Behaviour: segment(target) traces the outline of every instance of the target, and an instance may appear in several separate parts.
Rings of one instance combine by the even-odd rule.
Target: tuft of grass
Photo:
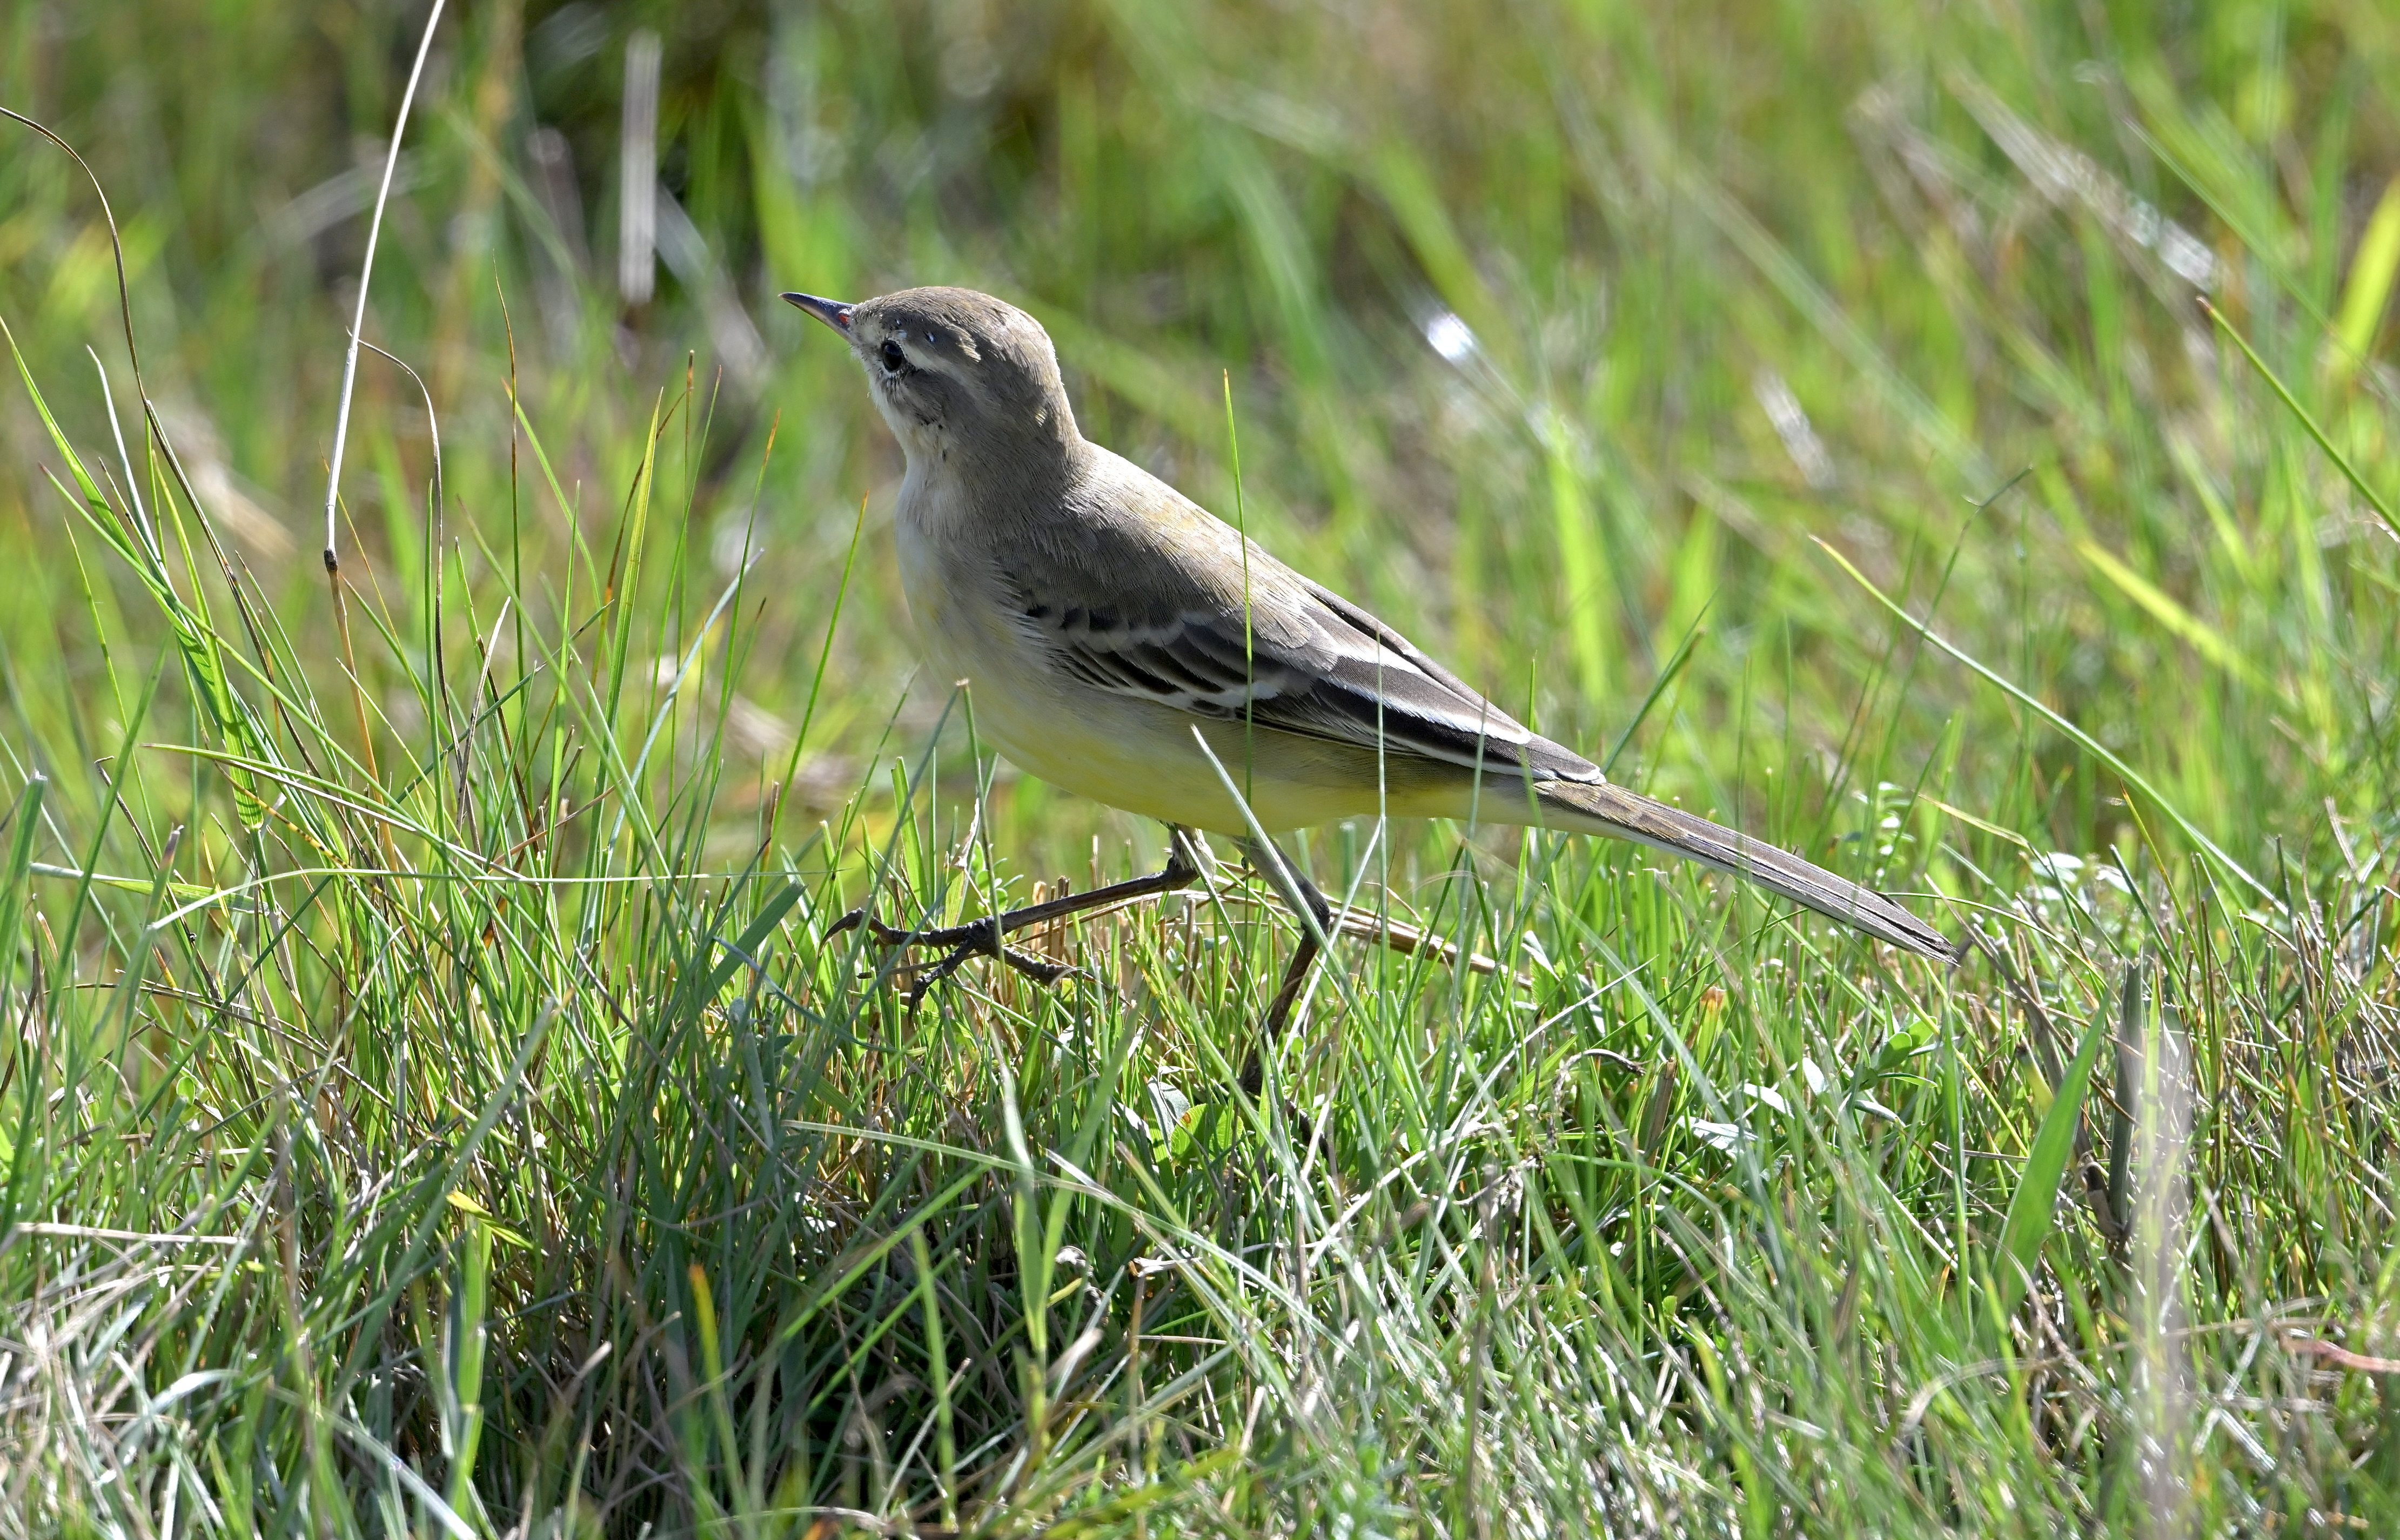
[[[337,508],[347,638],[309,552],[359,255],[423,8],[124,6],[111,26],[52,6],[0,7],[0,94],[87,152],[124,218],[113,234],[71,162],[28,137],[0,163],[0,303],[22,394],[0,417],[0,1534],[1943,1533],[2385,1532],[2400,1521],[2395,1319],[2393,489],[2392,39],[2362,10],[2220,4],[2187,18],[2056,6],[1985,18],[1907,5],[1317,8],[1115,3],[675,13],[505,2],[443,20],[393,176]],[[911,674],[888,530],[895,459],[841,360],[765,296],[969,280],[1028,303],[1058,338],[1086,430],[1154,466],[1631,779],[1916,900],[1977,942],[1944,974],[1622,847],[1361,820],[1302,843],[1325,890],[1491,959],[1489,972],[1343,942],[1251,1100],[1236,1083],[1298,923],[1245,872],[1030,939],[1079,972],[1055,991],[973,966],[907,1012],[903,961],[833,923],[855,906],[945,921],[1152,865],[1160,836],[1016,778],[974,743],[972,702]],[[623,60],[641,25],[660,34],[656,297],[617,287]],[[118,362],[117,253],[144,368]]]

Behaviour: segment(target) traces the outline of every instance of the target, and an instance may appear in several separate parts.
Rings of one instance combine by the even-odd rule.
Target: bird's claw
[[[996,917],[947,928],[906,930],[884,923],[863,906],[840,917],[825,933],[829,936],[861,929],[879,945],[897,948],[945,945],[952,949],[932,965],[916,969],[906,996],[907,1009],[913,1015],[929,990],[975,958],[995,958],[1042,985],[1050,986],[1079,971],[1070,964],[1042,958],[1009,946],[1000,939]]]

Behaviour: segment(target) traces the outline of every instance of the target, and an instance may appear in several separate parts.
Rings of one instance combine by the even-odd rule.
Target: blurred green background
[[[511,371],[579,520],[597,532],[623,502],[653,397],[696,374],[712,415],[689,532],[728,570],[755,518],[770,593],[741,685],[751,753],[787,742],[860,498],[868,525],[863,601],[838,638],[818,787],[845,785],[909,665],[883,534],[898,460],[841,352],[770,296],[786,287],[854,297],[922,281],[978,284],[1032,308],[1057,337],[1086,429],[1230,514],[1222,373],[1243,427],[1249,519],[1274,550],[1378,607],[1548,730],[1604,749],[1687,634],[1706,634],[1641,748],[1665,786],[1726,806],[1745,734],[1818,784],[1771,817],[1801,817],[1862,731],[1877,773],[1906,783],[1930,761],[1961,806],[2026,797],[2054,847],[2089,853],[2121,837],[2109,775],[1948,665],[1916,667],[1879,612],[1809,544],[1824,538],[2107,744],[2128,752],[2230,849],[2323,837],[2322,797],[2367,791],[2389,596],[2364,506],[2306,441],[2259,431],[2269,396],[2192,303],[2209,291],[2373,474],[2385,456],[2390,252],[2352,261],[2400,158],[2391,82],[2400,23],[2383,6],[1818,6],[952,4],[456,5],[437,35],[369,304],[367,335],[425,375],[449,457],[452,538],[500,545]],[[8,7],[0,90],[89,154],[119,210],[155,395],[194,449],[228,531],[295,627],[322,622],[314,525],[366,214],[423,7],[90,2]],[[88,345],[127,388],[97,211],[63,158],[23,137],[0,167],[0,306],[83,443],[102,432]],[[367,356],[346,483],[350,542],[388,584],[417,563],[430,427],[416,385]],[[28,417],[9,414],[0,533],[30,577],[0,619],[14,658],[92,662],[56,600],[71,579]],[[635,303],[621,280],[629,38],[658,38],[653,296]],[[558,564],[559,500],[534,493],[524,508],[533,567]]]
[[[425,5],[0,0],[0,96],[84,151],[116,208],[147,389],[204,512],[152,564],[125,532],[178,504],[142,440],[104,222],[66,157],[0,125],[0,308],[60,432],[11,385],[0,432],[0,994],[28,1025],[0,1043],[11,1145],[0,1206],[0,1533],[1401,1533],[2388,1532],[2400,1521],[2400,1427],[2380,1373],[2337,1374],[2311,1342],[2396,1351],[2394,889],[2400,14],[2388,1],[1603,4],[1603,0],[452,5],[432,37],[366,305],[364,355],[342,482],[348,645],[319,560],[326,459],[369,216]],[[1156,858],[1159,831],[1002,773],[979,809],[959,714],[939,735],[939,799],[895,783],[946,721],[947,681],[916,680],[890,547],[898,459],[844,351],[775,298],[934,282],[996,291],[1051,328],[1085,430],[1232,516],[1266,542],[1625,778],[1882,885],[1986,945],[1956,973],[1915,970],[1624,846],[1415,830],[1335,830],[1306,852],[1326,886],[1366,871],[1506,965],[1490,982],[1345,946],[1257,1101],[1232,1090],[1288,936],[1262,905],[1131,911],[1062,939],[1091,971],[1048,993],[972,966],[911,1015],[833,916],[867,894],[962,914],[1002,879],[1121,876]],[[111,486],[62,501],[68,446]]]

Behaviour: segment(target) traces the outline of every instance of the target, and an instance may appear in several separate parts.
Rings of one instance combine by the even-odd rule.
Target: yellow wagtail
[[[902,932],[853,915],[885,942],[953,947],[918,989],[975,955],[996,955],[1045,980],[1064,971],[1005,947],[1006,934],[1063,914],[1188,885],[1206,858],[1193,828],[1234,836],[1288,900],[1316,914],[1266,1019],[1270,1036],[1280,1030],[1331,918],[1323,898],[1259,835],[1376,813],[1546,827],[1630,839],[1750,881],[1907,950],[1948,961],[1957,950],[1942,934],[1881,895],[1777,848],[1606,781],[1597,765],[1521,726],[1369,611],[1293,571],[1161,480],[1080,435],[1046,332],[1025,311],[975,291],[933,286],[849,304],[792,293],[783,296],[843,336],[864,366],[874,402],[907,454],[896,520],[903,584],[924,658],[942,680],[969,682],[977,734],[1040,778],[1171,825],[1170,860],[1160,873],[948,929]]]

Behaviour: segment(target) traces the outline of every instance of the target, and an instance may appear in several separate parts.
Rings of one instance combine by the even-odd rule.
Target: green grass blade
[[[2277,909],[2284,907],[2280,898],[2195,825],[2177,807],[2124,760],[2057,712],[1921,621],[1887,595],[1834,548],[1821,540],[1814,541],[1838,566],[1897,619],[1927,641],[1991,683],[2106,764],[2128,784],[2147,797],[2172,823],[2224,869]]]
[[[2366,481],[2346,454],[2336,446],[2311,415],[2219,309],[2203,299],[2198,303],[2220,333],[2231,341],[2271,389],[2309,436],[2378,516],[2388,533],[2400,538],[2400,520],[2381,496]]]
[[[2020,1171],[1993,1258],[1994,1317],[2002,1322],[2013,1315],[2030,1281],[2052,1220],[2083,1112],[2092,1072],[2101,1048],[2110,1036],[2106,1013],[2095,1015],[2056,1087]]]

